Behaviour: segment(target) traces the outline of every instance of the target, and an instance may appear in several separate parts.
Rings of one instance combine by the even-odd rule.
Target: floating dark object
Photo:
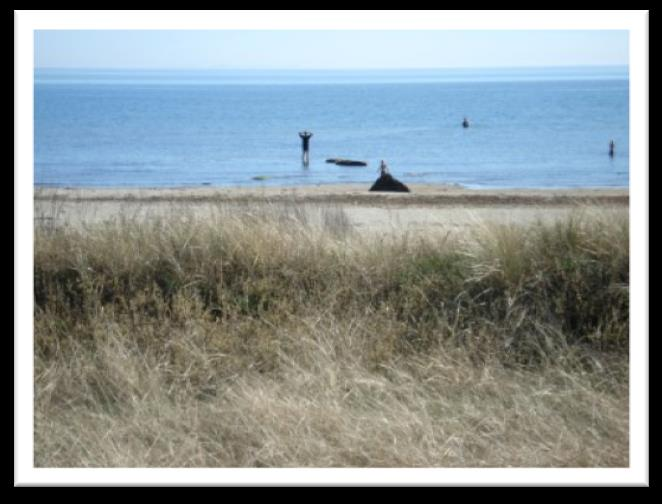
[[[462,124],[463,128],[468,128],[469,126],[469,122],[467,118],[465,117],[463,120]]]
[[[367,166],[367,162],[340,158],[330,158],[326,159],[326,163],[334,163],[341,166]]]
[[[369,191],[392,192],[410,192],[410,189],[404,184],[396,179],[389,173],[385,173],[380,176],[372,186]]]
[[[362,161],[350,160],[340,159],[335,161],[335,164],[341,166],[367,166],[367,162]]]

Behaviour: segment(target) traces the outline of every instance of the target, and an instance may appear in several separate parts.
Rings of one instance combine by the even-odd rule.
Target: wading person
[[[299,136],[301,137],[302,141],[302,161],[304,165],[309,165],[309,141],[313,134],[307,131],[302,131],[304,132],[299,132]]]

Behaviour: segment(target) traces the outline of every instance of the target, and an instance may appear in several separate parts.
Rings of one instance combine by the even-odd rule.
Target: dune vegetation
[[[629,233],[627,209],[575,214],[556,222],[522,226],[486,224],[456,235],[364,237],[354,229],[340,207],[265,205],[201,218],[190,215],[150,220],[123,217],[89,226],[59,226],[54,218],[35,225],[34,259],[35,385],[35,465],[41,467],[624,467],[628,465]]]

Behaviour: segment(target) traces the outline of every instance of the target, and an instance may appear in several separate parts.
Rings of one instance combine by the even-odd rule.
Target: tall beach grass
[[[119,218],[105,223],[78,227],[37,224],[35,230],[35,465],[43,467],[620,467],[628,466],[629,234],[627,211],[613,210],[585,215],[580,211],[558,222],[523,226],[484,224],[459,235],[362,237],[339,207],[264,206],[200,217],[180,213],[166,219]]]

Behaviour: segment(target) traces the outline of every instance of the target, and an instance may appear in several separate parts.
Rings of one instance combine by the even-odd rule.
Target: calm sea
[[[455,183],[469,187],[512,188],[629,187],[629,84],[627,67],[390,71],[109,71],[37,70],[35,74],[35,185],[115,187],[310,185],[324,183],[373,183],[381,159],[386,161],[393,174],[406,183]],[[300,130],[312,131],[309,167],[302,167]],[[324,162],[332,156],[367,161],[368,167],[342,167]],[[614,158],[608,157],[608,144],[613,138],[616,148]],[[461,124],[465,115],[471,123],[465,130]]]

